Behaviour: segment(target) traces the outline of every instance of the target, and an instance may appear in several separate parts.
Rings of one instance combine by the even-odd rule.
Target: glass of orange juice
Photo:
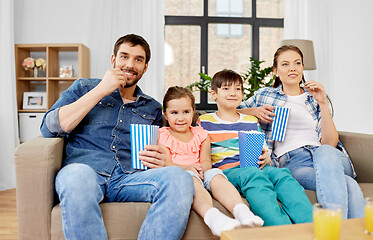
[[[314,240],[339,240],[340,236],[342,217],[342,208],[339,204],[323,203],[317,203],[313,205],[313,214],[314,236]]]
[[[365,199],[365,227],[366,231],[364,231],[368,234],[373,235],[373,198],[368,198],[370,197],[366,198]]]

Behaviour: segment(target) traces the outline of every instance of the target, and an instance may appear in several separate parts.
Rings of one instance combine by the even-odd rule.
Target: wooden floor
[[[16,204],[16,190],[14,189],[9,189],[11,190],[0,191],[0,239],[3,240],[16,240],[18,239],[17,234],[17,227]]]

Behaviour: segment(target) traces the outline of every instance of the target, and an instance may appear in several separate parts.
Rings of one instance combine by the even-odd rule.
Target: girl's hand
[[[259,165],[259,169],[263,169],[266,165],[270,165],[271,161],[271,159],[268,153],[265,149],[262,150],[262,154],[263,155],[259,156],[259,160],[261,160],[257,162]]]
[[[314,98],[320,105],[328,103],[325,90],[322,84],[318,82],[311,80],[312,81],[307,81],[304,85],[304,86],[311,94]]]
[[[192,165],[190,170],[194,172],[199,176],[201,180],[203,180],[203,176],[202,165],[199,163],[197,164]]]

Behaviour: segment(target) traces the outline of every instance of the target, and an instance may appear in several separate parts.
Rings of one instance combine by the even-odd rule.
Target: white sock
[[[240,226],[240,222],[237,220],[229,217],[220,212],[217,208],[212,207],[206,212],[204,217],[204,221],[211,230],[214,235],[220,236],[222,231],[225,231],[232,230],[237,227]]]
[[[259,227],[263,226],[264,222],[260,217],[253,214],[247,205],[243,203],[236,204],[233,210],[233,214],[236,219],[239,220],[242,225],[246,225],[250,227]]]

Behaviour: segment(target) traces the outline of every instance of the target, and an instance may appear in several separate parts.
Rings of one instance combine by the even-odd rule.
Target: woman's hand
[[[262,150],[262,154],[263,155],[259,156],[259,160],[261,160],[257,162],[259,165],[259,169],[263,169],[266,165],[270,165],[271,161],[271,159],[268,153],[265,149]]]
[[[273,121],[273,117],[275,116],[274,112],[273,114],[274,106],[269,105],[265,105],[261,107],[253,108],[239,109],[236,111],[243,113],[243,114],[252,115],[259,119],[265,123],[270,123]]]
[[[328,103],[325,90],[322,84],[318,82],[311,80],[312,81],[307,81],[304,85],[305,88],[310,92],[313,97],[320,105]]]
[[[321,121],[321,144],[327,144],[336,147],[339,139],[338,134],[331,115],[325,90],[323,86],[319,83],[315,81],[307,81],[304,86],[318,103],[320,107]]]

